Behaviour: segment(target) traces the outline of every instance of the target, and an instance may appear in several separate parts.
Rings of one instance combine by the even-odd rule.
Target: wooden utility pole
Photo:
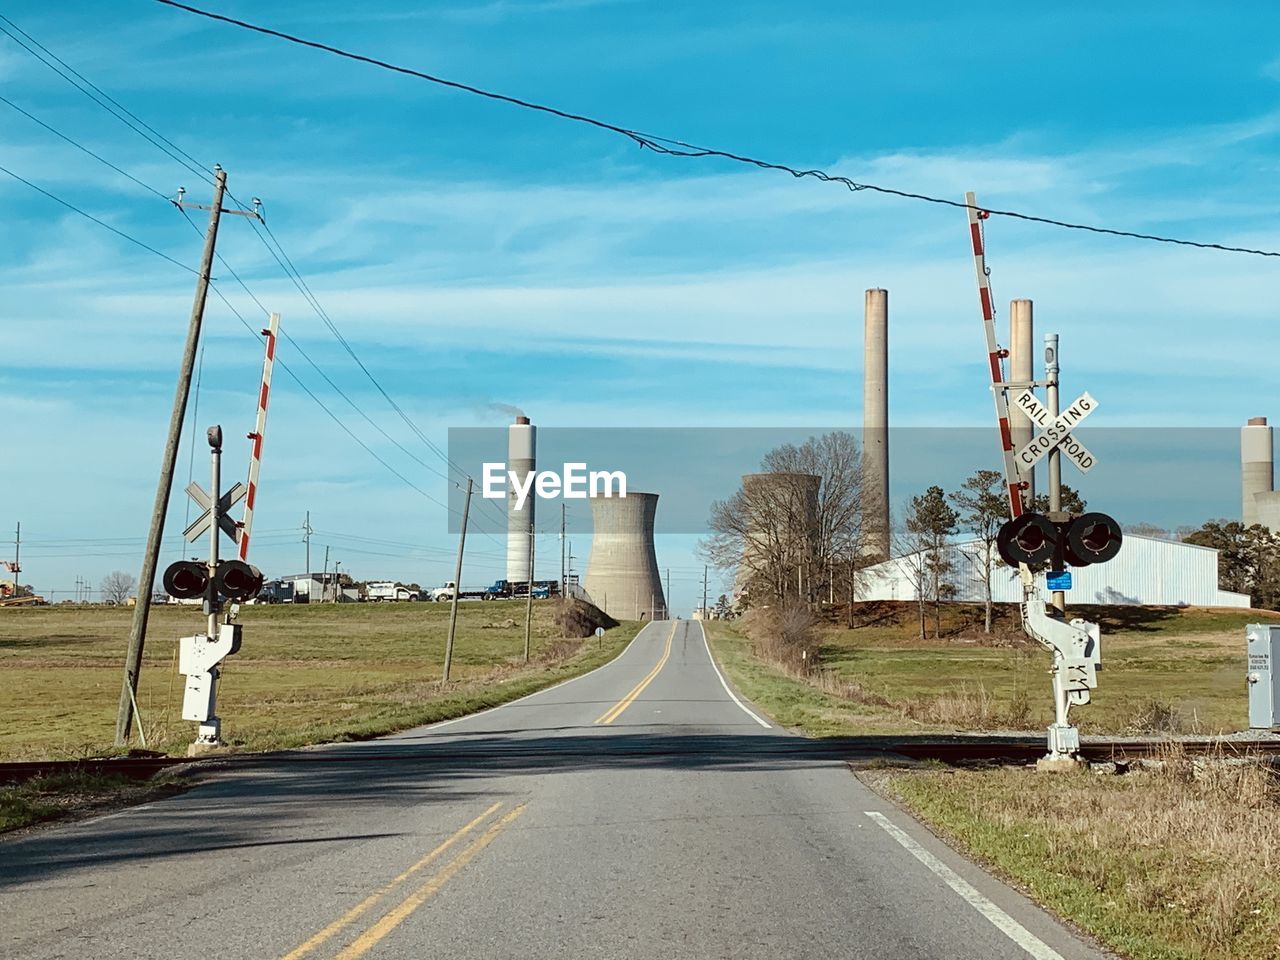
[[[326,544],[325,551],[324,562],[322,571],[321,590],[321,602],[327,601],[328,585],[328,567],[330,547]]]
[[[670,568],[666,567],[666,591],[664,599],[664,619],[670,619],[669,615],[671,599],[670,576]]]
[[[527,596],[525,633],[524,640],[524,662],[529,662],[531,654],[531,630],[534,572],[535,542],[535,531],[531,525],[529,536],[529,554],[528,579],[526,584]]]
[[[188,330],[155,497],[152,516],[138,586],[138,596],[132,620],[117,718],[115,743],[120,746],[127,745],[134,718],[134,704],[143,656],[147,623],[178,451],[199,341],[226,184],[226,174],[219,165],[214,170],[214,190],[202,256]]]
[[[562,512],[560,537],[561,553],[561,563],[560,586],[561,598],[567,597],[566,559],[566,504],[562,499]]]
[[[704,574],[702,616],[704,620],[709,619],[708,608],[708,566],[704,564]]]
[[[454,586],[444,659],[443,676],[444,682],[449,682],[454,644],[465,544],[469,512],[469,506],[472,494],[473,480],[468,476],[461,524],[459,545],[455,569]]]

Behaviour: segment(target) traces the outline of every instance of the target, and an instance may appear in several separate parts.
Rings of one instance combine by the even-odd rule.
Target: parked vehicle
[[[413,602],[419,600],[419,592],[390,581],[384,582],[372,582],[367,585],[367,599],[371,602],[388,601],[392,602],[407,601]]]
[[[485,600],[523,598],[527,596],[527,586],[525,582],[501,579],[482,589],[463,589],[458,595],[460,600],[467,599],[480,599]],[[544,580],[533,582],[533,598],[544,599],[559,595],[560,585],[558,580]],[[437,602],[445,602],[452,601],[456,587],[455,582],[451,580],[439,587],[429,590],[430,599]]]

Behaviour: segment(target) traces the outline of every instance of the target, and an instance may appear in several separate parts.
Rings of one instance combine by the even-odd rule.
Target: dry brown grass
[[[819,620],[805,604],[789,603],[751,610],[743,619],[742,626],[752,643],[756,656],[792,675],[805,676],[818,671],[820,639],[818,632]]]
[[[1018,691],[1012,699],[997,698],[982,683],[962,684],[940,694],[915,697],[894,704],[906,718],[928,725],[954,728],[964,730],[1023,730],[1032,725],[1034,708],[1026,688]]]
[[[1230,756],[1192,757],[1172,742],[1158,759],[1124,776],[1075,775],[1049,776],[1018,769],[891,774],[888,787],[926,818],[1030,889],[1046,903],[1129,956],[1137,958],[1198,957],[1231,960],[1277,956],[1280,945],[1280,775],[1259,758]]]

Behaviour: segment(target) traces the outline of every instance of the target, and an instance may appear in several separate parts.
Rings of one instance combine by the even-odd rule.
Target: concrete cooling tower
[[[1274,532],[1280,532],[1280,492],[1274,491],[1273,431],[1265,416],[1250,419],[1241,431],[1242,520],[1246,527],[1260,523]]]
[[[657,563],[654,542],[654,526],[658,494],[629,491],[625,497],[592,496],[590,500],[593,522],[593,538],[584,587],[594,603],[611,616],[620,620],[637,620],[668,619],[667,607]]]
[[[534,523],[535,497],[531,491],[522,508],[516,509],[517,497],[513,484],[509,484],[508,495],[507,580],[515,582],[525,582],[532,579],[529,567],[530,538]],[[536,469],[536,429],[525,416],[518,416],[508,430],[508,446],[507,469],[514,472],[520,484],[524,483],[526,476]]]

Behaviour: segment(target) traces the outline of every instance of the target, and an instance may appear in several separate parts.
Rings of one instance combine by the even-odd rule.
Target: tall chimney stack
[[[864,331],[863,465],[864,527],[866,534],[866,555],[875,560],[888,558],[890,550],[889,455],[888,450],[888,381],[887,308],[888,292],[884,289],[868,289],[865,294]]]
[[[532,579],[529,563],[531,537],[534,525],[535,497],[532,488],[522,508],[517,509],[517,496],[512,485],[508,491],[507,580],[515,582],[526,582]],[[519,483],[523,486],[526,476],[536,470],[536,430],[527,416],[516,416],[508,431],[508,447],[507,470],[513,471]]]
[[[1027,298],[1011,301],[1009,350],[1010,358],[1010,380],[1026,383],[1034,379],[1033,318],[1033,302]],[[1011,439],[1015,450],[1019,450],[1032,440],[1035,430],[1030,419],[1010,403],[1009,419]],[[1036,491],[1034,469],[1029,471],[1022,477],[1029,485],[1022,493],[1024,506],[1031,507]]]
[[[1273,441],[1273,428],[1269,426],[1266,417],[1249,418],[1241,433],[1242,522],[1247,527],[1257,523],[1264,523],[1262,506],[1256,498],[1256,494],[1269,494],[1273,490],[1274,480]]]

